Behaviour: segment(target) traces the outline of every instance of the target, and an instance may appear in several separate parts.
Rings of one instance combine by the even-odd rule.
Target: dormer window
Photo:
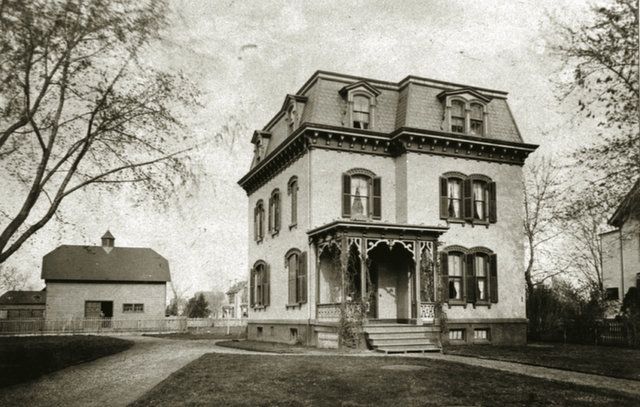
[[[375,118],[377,98],[381,93],[380,91],[365,81],[360,81],[346,86],[339,91],[340,95],[346,99],[347,105],[344,114],[343,125],[358,129],[375,129]]]
[[[487,111],[486,106],[491,100],[491,98],[473,89],[465,88],[466,89],[449,90],[441,92],[438,97],[444,104],[443,130],[455,133],[466,134],[479,137],[487,135]]]
[[[291,134],[292,133],[294,129],[296,124],[296,120],[295,115],[296,115],[295,111],[295,107],[292,103],[292,105],[290,105],[287,111],[287,121],[289,134]]]
[[[360,129],[368,129],[370,121],[370,100],[367,96],[358,95],[353,97],[353,112],[352,116],[353,120],[353,127]]]
[[[476,103],[472,103],[470,113],[470,134],[477,136],[482,136],[484,133],[484,128],[483,124],[484,118],[484,108],[482,104]],[[453,127],[453,121],[452,124]]]
[[[455,100],[451,102],[451,131],[458,133],[465,133],[465,109],[464,102]]]

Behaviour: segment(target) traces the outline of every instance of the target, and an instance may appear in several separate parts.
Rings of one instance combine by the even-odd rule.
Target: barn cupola
[[[107,232],[103,235],[101,239],[102,241],[102,247],[108,254],[114,247],[115,238],[114,237],[108,229]]]

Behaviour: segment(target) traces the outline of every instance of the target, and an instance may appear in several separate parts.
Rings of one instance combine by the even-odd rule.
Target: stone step
[[[394,339],[386,339],[378,340],[380,339],[371,340],[371,345],[374,347],[398,346],[413,345],[438,346],[436,341],[431,340],[424,338],[415,339],[407,338],[396,338]]]
[[[424,352],[440,352],[440,347],[435,345],[407,345],[393,346],[387,345],[374,348],[376,351],[381,352],[388,354],[393,353]]]
[[[434,332],[433,330],[420,326],[404,325],[406,326],[371,326],[369,325],[364,327],[364,331],[369,334],[374,333],[384,333],[407,332],[405,333],[412,332]]]
[[[426,332],[385,332],[381,333],[367,333],[368,338],[372,340],[398,339],[400,338],[413,339],[417,339],[421,338],[423,339],[428,338],[437,337],[437,334]]]

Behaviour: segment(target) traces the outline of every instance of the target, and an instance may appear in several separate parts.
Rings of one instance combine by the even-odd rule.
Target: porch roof
[[[448,230],[449,226],[435,226],[415,225],[400,223],[372,222],[368,221],[354,221],[338,220],[313,229],[307,232],[310,238],[321,238],[327,235],[340,234],[351,234],[350,232],[371,237],[388,237],[413,238],[437,238]]]

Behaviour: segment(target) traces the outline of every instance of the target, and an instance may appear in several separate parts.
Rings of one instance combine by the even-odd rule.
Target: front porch
[[[321,323],[339,322],[343,314],[360,313],[363,317],[362,324],[367,325],[383,323],[395,323],[419,325],[435,325],[439,323],[438,306],[441,300],[436,267],[437,238],[448,228],[366,222],[345,222],[332,223],[309,232],[316,259],[316,320]]]

